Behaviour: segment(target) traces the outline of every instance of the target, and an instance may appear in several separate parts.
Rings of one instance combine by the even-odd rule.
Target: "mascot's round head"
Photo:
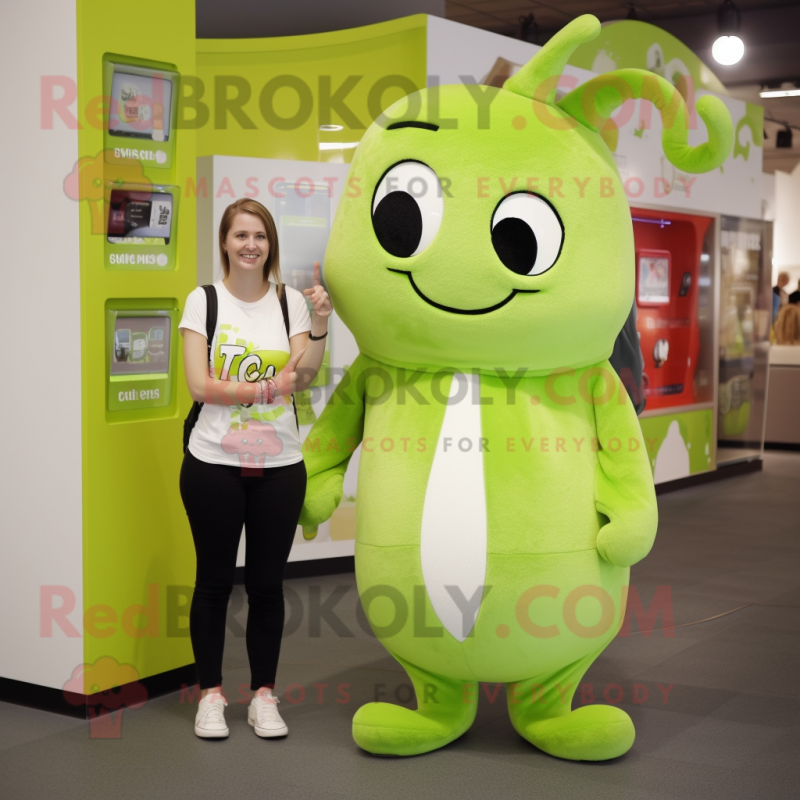
[[[632,305],[634,280],[632,224],[627,200],[612,156],[600,133],[614,110],[627,99],[644,97],[659,107],[664,125],[662,145],[670,162],[686,172],[704,172],[723,164],[734,138],[730,118],[721,100],[706,95],[695,106],[709,133],[709,142],[693,148],[687,145],[689,115],[678,90],[656,75],[642,70],[621,70],[594,78],[555,102],[556,86],[569,56],[578,45],[599,35],[599,20],[586,14],[566,26],[503,88],[458,85],[422,90],[395,103],[368,129],[355,155],[326,252],[325,276],[336,310],[353,333],[362,352],[386,363],[410,368],[548,371],[591,364],[606,359]]]

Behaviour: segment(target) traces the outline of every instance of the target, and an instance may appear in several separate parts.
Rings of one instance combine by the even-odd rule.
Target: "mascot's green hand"
[[[657,512],[643,509],[639,514],[635,515],[623,522],[618,519],[609,522],[600,529],[596,542],[598,552],[603,559],[614,566],[623,567],[628,567],[642,560],[651,550],[655,536],[657,524]]]
[[[343,492],[343,474],[337,470],[327,470],[308,479],[304,503],[299,520],[299,525],[311,527],[316,526],[329,519],[342,500]]]

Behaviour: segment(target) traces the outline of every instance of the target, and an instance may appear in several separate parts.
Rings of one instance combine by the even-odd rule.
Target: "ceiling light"
[[[792,88],[790,89],[767,89],[760,91],[760,97],[765,98],[772,98],[789,97],[800,96],[800,88]]]
[[[719,36],[712,46],[712,54],[715,60],[721,65],[730,66],[739,62],[744,54],[745,47],[743,41],[738,35],[741,19],[741,15],[732,0],[724,0],[718,11]]]
[[[319,150],[338,150],[353,149],[358,146],[359,142],[322,142],[318,144]]]

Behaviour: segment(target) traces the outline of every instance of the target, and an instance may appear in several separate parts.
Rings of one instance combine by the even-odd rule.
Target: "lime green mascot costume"
[[[628,98],[647,98],[662,112],[664,153],[675,166],[690,173],[718,168],[729,153],[734,133],[723,102],[707,95],[695,105],[708,130],[708,142],[688,147],[689,115],[678,90],[654,74],[629,68],[593,78],[556,102],[556,84],[573,49],[599,35],[599,20],[584,15],[567,26],[501,88],[452,86],[420,91],[396,103],[366,132],[354,159],[326,253],[325,276],[336,309],[361,349],[309,436],[307,497],[300,522],[311,527],[329,518],[340,501],[348,458],[361,442],[356,511],[356,574],[360,597],[372,629],[414,682],[418,709],[377,702],[359,708],[352,723],[355,743],[373,754],[413,755],[440,748],[468,731],[476,715],[479,682],[504,683],[511,722],[522,737],[548,754],[578,761],[619,757],[633,745],[634,727],[627,713],[613,705],[570,706],[583,674],[617,633],[622,622],[630,567],[649,553],[657,529],[657,507],[647,450],[629,397],[607,360],[632,304],[634,286],[632,225],[628,203],[612,156],[600,133],[614,110]]]

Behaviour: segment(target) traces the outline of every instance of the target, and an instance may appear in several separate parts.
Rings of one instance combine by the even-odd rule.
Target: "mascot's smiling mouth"
[[[433,307],[452,313],[467,315],[479,315],[489,313],[503,307],[512,300],[515,295],[521,293],[537,293],[541,290],[535,289],[526,290],[518,289],[513,289],[509,295],[502,301],[492,306],[478,309],[459,309],[443,305],[432,300],[423,293],[416,284],[410,271],[388,268],[390,271],[407,276],[414,290],[420,298]]]

